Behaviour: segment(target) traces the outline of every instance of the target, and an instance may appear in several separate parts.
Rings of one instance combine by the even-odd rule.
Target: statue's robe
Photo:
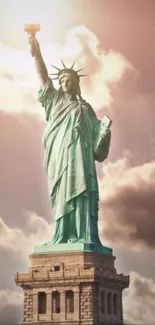
[[[101,123],[97,118],[95,113],[90,105],[84,101],[80,103],[77,99],[69,103],[64,99],[62,89],[56,90],[53,86],[51,79],[49,78],[45,85],[39,89],[38,98],[45,110],[47,123],[43,137],[43,143],[45,150],[45,163],[48,181],[48,186],[52,209],[53,217],[55,220],[55,228],[53,237],[51,243],[81,242],[88,243],[100,243],[98,235],[98,230],[97,226],[98,220],[98,185],[96,171],[94,154],[98,161],[102,161],[107,158],[110,142],[110,138],[108,135],[102,142],[99,151],[95,153],[93,147]]]

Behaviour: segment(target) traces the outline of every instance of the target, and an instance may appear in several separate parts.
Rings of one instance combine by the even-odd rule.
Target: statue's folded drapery
[[[90,105],[84,101],[80,102],[77,100],[70,102],[65,101],[61,88],[57,91],[54,87],[50,77],[46,84],[39,89],[38,99],[42,104],[45,109],[47,124],[43,138],[43,143],[45,150],[45,163],[48,181],[49,192],[51,203],[53,216],[56,222],[54,234],[51,243],[79,242],[100,244],[97,225],[98,217],[98,185],[95,166],[94,150],[93,149],[94,141],[98,133],[100,123]],[[110,136],[106,136],[103,140],[102,144],[96,156],[98,161],[102,161],[107,158],[110,142]]]

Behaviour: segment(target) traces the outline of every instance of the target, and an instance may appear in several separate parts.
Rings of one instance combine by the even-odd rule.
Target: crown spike
[[[83,70],[83,68],[81,69],[74,71],[77,73]]]
[[[59,71],[61,70],[53,65],[51,65],[51,66]]]
[[[50,78],[53,80],[58,80],[60,78],[56,77],[54,78]]]
[[[73,68],[76,62],[74,62],[70,68],[70,69],[74,69]]]
[[[89,75],[77,75],[80,77],[84,77]]]
[[[64,68],[66,69],[67,68],[64,63],[65,62],[61,61]]]

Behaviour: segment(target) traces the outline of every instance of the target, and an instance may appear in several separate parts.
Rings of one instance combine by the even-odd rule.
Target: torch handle
[[[40,31],[40,25],[38,24],[25,24],[24,29],[25,32],[27,32],[29,40],[29,43],[31,47],[31,54],[33,58],[35,54],[35,48],[37,48],[37,43],[38,43],[36,39],[35,38],[36,33]]]
[[[28,32],[28,37],[30,46],[31,52],[32,57],[34,57],[35,52],[34,49],[34,41],[36,33],[34,32],[30,32],[29,34]]]

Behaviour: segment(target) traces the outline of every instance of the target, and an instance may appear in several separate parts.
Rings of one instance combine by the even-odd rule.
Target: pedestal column
[[[47,321],[51,321],[52,317],[52,293],[51,292],[47,292]]]
[[[74,320],[79,321],[80,313],[80,293],[79,288],[75,288],[77,289],[74,289]]]
[[[38,293],[34,292],[33,295],[33,322],[37,322],[38,320]]]
[[[65,291],[63,290],[59,290],[60,292],[60,305],[61,319],[64,320],[65,320],[66,311],[65,308],[66,310],[65,295]]]

